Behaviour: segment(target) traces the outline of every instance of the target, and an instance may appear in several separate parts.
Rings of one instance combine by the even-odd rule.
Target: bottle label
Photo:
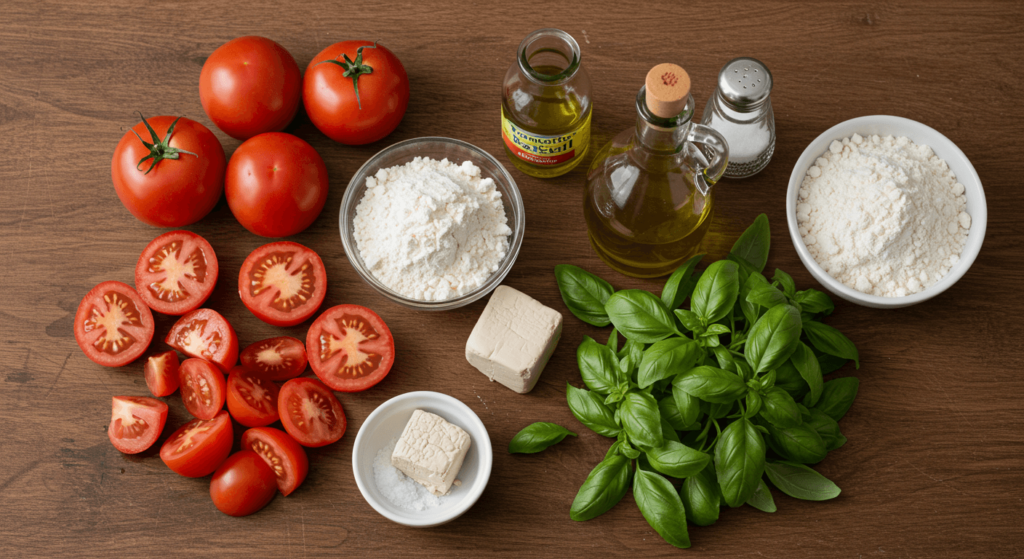
[[[537,165],[555,165],[567,162],[573,159],[576,155],[589,141],[590,114],[583,124],[574,130],[560,135],[542,135],[524,130],[507,118],[502,110],[502,134],[505,144],[514,155],[526,162]]]

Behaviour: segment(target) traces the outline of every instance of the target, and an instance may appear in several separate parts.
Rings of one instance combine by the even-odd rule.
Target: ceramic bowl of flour
[[[981,181],[975,169],[963,152],[949,139],[929,126],[906,118],[882,115],[875,115],[851,119],[830,128],[815,139],[805,150],[795,165],[790,178],[786,202],[787,217],[790,235],[800,258],[813,277],[832,293],[850,302],[873,308],[898,308],[913,305],[935,297],[955,284],[970,268],[981,249],[987,225],[987,204]],[[958,260],[941,279],[920,291],[908,295],[889,297],[864,293],[848,286],[829,275],[810,253],[801,234],[797,214],[799,194],[804,178],[819,157],[828,152],[833,141],[851,138],[855,133],[865,138],[874,135],[881,136],[906,137],[918,145],[929,145],[936,155],[947,163],[957,182],[963,184],[966,201],[966,211],[970,216],[970,227]]]
[[[418,310],[447,310],[462,307],[483,298],[499,285],[512,268],[521,247],[525,226],[523,201],[515,181],[501,163],[480,148],[459,140],[440,137],[423,137],[403,141],[386,148],[369,159],[352,177],[343,196],[339,220],[340,232],[347,258],[360,277],[382,295],[401,305]],[[375,248],[378,267],[372,270],[360,249],[366,249],[365,232],[361,234],[365,246],[359,246],[356,228],[361,222],[356,211],[366,195],[368,177],[380,182],[379,171],[409,164],[418,158],[427,158],[437,161],[446,160],[457,165],[472,163],[479,171],[479,179],[491,179],[504,211],[507,227],[512,231],[507,236],[507,249],[502,257],[495,256],[489,261],[494,267],[477,267],[471,286],[444,300],[428,300],[401,293],[386,284],[385,279],[398,280],[406,284],[425,283],[422,265],[415,264],[416,260],[433,263],[443,258],[439,251],[431,254],[429,249],[446,243],[446,238],[424,240],[425,235],[438,230],[419,223],[415,232],[421,236],[396,244],[396,238],[386,239]],[[462,243],[481,245],[480,234],[472,232],[465,238],[459,239],[456,232],[447,236],[457,238],[455,243],[447,242],[448,250],[460,250]],[[394,208],[388,216],[411,215],[413,219],[419,217],[423,204],[413,207],[410,203],[404,212]],[[400,219],[386,219],[387,223],[380,231],[379,236],[391,235],[384,228],[397,231],[411,224],[399,223]],[[412,190],[408,182],[416,182],[417,178],[412,176],[403,186]],[[390,257],[393,265],[383,266],[379,264]],[[455,263],[461,262],[466,254],[460,253]],[[413,243],[418,244],[415,250],[404,248]],[[425,199],[422,189],[416,194]],[[408,268],[398,268],[399,261]],[[389,245],[388,251],[380,249]],[[495,244],[489,241],[486,247]]]
[[[418,391],[400,395],[385,402],[370,414],[361,426],[354,443],[352,460],[353,472],[359,491],[374,510],[390,520],[410,527],[428,527],[440,525],[454,520],[472,507],[482,494],[488,482],[492,467],[493,451],[487,430],[477,415],[464,403],[448,395],[427,391]],[[395,441],[400,437],[413,412],[418,409],[435,414],[466,431],[471,439],[470,446],[457,477],[459,484],[453,486],[447,496],[432,498],[428,494],[417,500],[393,489],[401,483],[409,494],[419,484],[400,473],[382,471],[382,463],[387,461]]]

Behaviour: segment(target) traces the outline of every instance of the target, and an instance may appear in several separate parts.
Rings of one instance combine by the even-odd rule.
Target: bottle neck
[[[645,148],[655,152],[676,153],[682,150],[689,130],[693,114],[694,104],[692,96],[688,96],[684,109],[676,116],[669,118],[663,118],[651,113],[646,104],[646,90],[642,87],[637,97],[636,103],[637,115],[635,134],[637,141]]]

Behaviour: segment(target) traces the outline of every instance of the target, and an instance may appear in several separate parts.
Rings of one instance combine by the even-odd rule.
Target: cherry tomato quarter
[[[152,394],[157,397],[165,397],[174,393],[179,388],[179,359],[176,351],[170,350],[149,357],[144,366],[144,376],[147,386]]]
[[[302,484],[308,472],[308,460],[305,450],[289,435],[283,431],[270,427],[258,427],[246,431],[242,438],[242,448],[254,451],[262,457],[275,474],[279,490],[286,497]]]
[[[307,367],[307,357],[304,345],[300,340],[291,337],[283,336],[259,341],[245,348],[240,355],[241,365],[248,370],[253,371],[273,381],[283,381],[299,376]]]
[[[112,179],[119,199],[135,217],[147,224],[160,227],[180,227],[197,222],[212,210],[223,192],[226,160],[223,148],[213,133],[200,123],[183,117],[160,116],[143,120],[124,135],[115,149],[111,166]],[[152,148],[146,146],[143,141],[152,144]]]
[[[257,318],[276,326],[292,326],[303,322],[314,314],[325,297],[327,285],[325,267],[319,256],[309,248],[294,242],[281,241],[262,246],[253,251],[242,264],[239,275],[239,294],[243,303]]]
[[[367,41],[343,41],[325,48],[308,64],[303,83],[303,101],[310,119],[319,130],[335,141],[350,145],[368,144],[380,140],[395,130],[405,114],[409,99],[409,80],[403,65],[395,55],[383,45]]]
[[[179,378],[182,401],[190,414],[199,419],[212,419],[224,408],[227,390],[223,373],[210,362],[197,358],[190,358],[181,363],[179,370]]]
[[[226,402],[231,416],[241,424],[247,427],[260,427],[268,425],[278,420],[278,401],[279,387],[268,378],[254,371],[239,366],[232,369],[227,380],[227,393]]]
[[[97,364],[112,367],[123,366],[133,361],[144,353],[152,340],[155,326],[151,311],[136,291],[126,284],[115,281],[107,281],[99,284],[87,293],[77,309],[74,325],[74,333],[76,341],[87,357]]]
[[[217,127],[236,139],[245,140],[261,133],[283,130],[292,120],[296,114],[301,96],[301,77],[298,65],[288,51],[272,40],[256,36],[244,36],[232,40],[219,47],[207,58],[200,75],[200,100],[204,110]]]
[[[250,138],[237,148],[228,164],[225,181],[225,194],[229,207],[239,223],[252,233],[265,237],[283,237],[296,234],[308,228],[322,211],[328,195],[328,177],[325,164],[314,148],[304,141],[292,135],[278,132],[269,132]]]
[[[188,231],[179,230],[162,234],[149,243],[140,256],[135,271],[135,283],[139,294],[151,309],[164,314],[180,316],[201,306],[209,297],[215,286],[219,271],[218,261],[212,246],[202,237]]]
[[[355,392],[365,390],[380,382],[389,372],[394,362],[395,349],[392,334],[382,319],[370,309],[356,305],[338,305],[327,310],[312,324],[307,334],[306,346],[310,366],[318,377],[329,387],[339,392]]]
[[[212,473],[229,456],[233,442],[233,429],[231,420],[227,411],[221,411],[213,418],[208,420],[194,419],[177,430],[165,441],[160,450],[161,460],[173,471],[185,477],[203,477]]]
[[[210,490],[211,497],[218,510],[231,516],[247,516],[260,510],[272,500],[277,491],[276,476],[260,455],[250,450],[242,450],[228,457],[215,472],[211,481]]]
[[[152,446],[162,432],[169,410],[167,404],[153,398],[129,396],[113,396],[112,401],[112,411],[111,422],[108,428],[108,437],[115,447],[124,454],[136,454],[144,451]]]
[[[197,309],[186,314],[176,321],[165,339],[165,343],[189,357],[200,358],[215,364],[222,372],[227,373],[238,361],[238,341],[236,333],[230,324],[222,315],[211,309]]]
[[[320,447],[338,441],[343,435],[347,426],[347,420],[343,408],[334,393],[320,381],[311,378],[299,377],[288,381],[282,386],[278,401],[280,419],[287,433],[301,445],[309,447]]]

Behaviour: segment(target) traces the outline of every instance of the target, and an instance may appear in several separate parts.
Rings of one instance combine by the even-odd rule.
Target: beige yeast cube
[[[435,495],[442,496],[448,493],[460,470],[471,443],[470,435],[461,428],[432,413],[417,409],[408,422],[396,446],[391,458],[392,465],[414,480],[423,485]]]

